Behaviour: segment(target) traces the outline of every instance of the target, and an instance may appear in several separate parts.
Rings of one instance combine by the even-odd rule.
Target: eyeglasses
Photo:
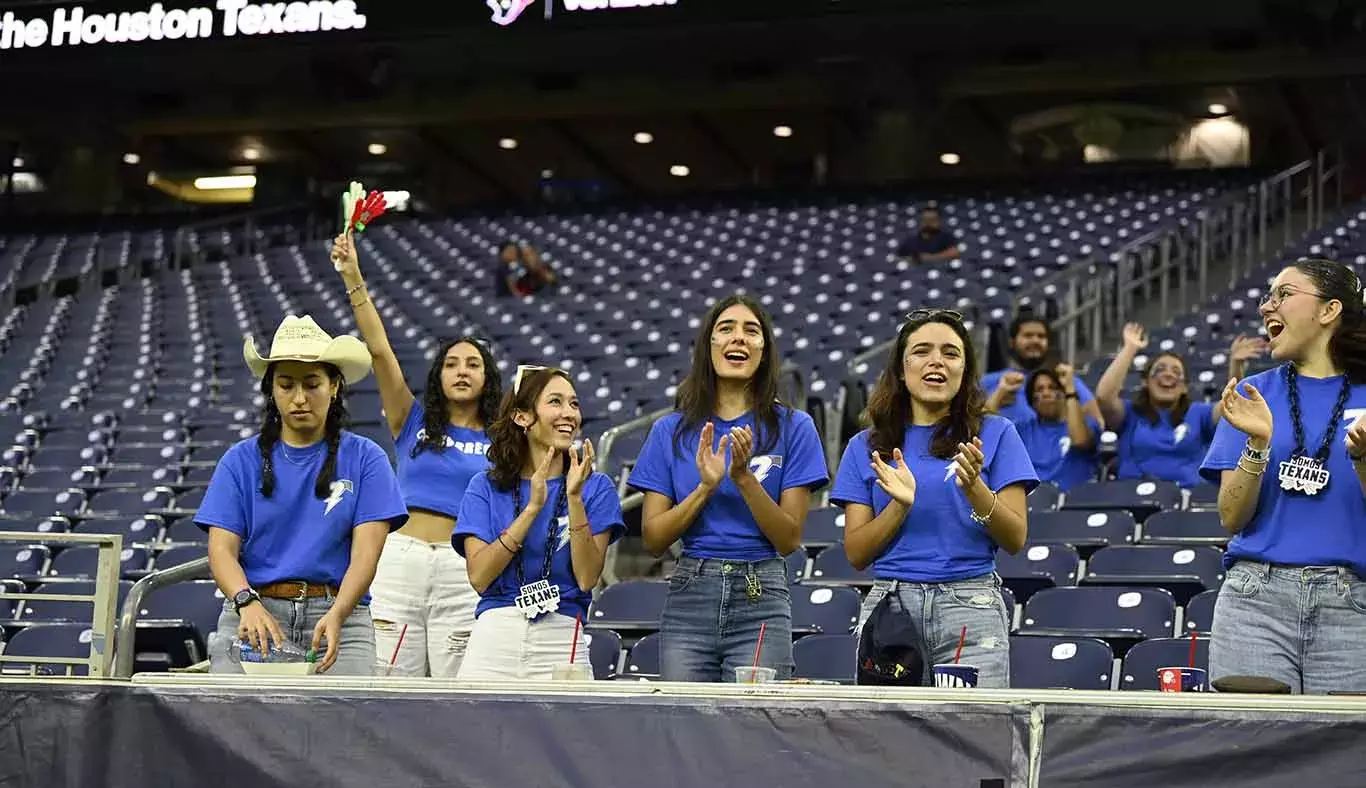
[[[558,368],[552,367],[532,365],[518,365],[512,384],[512,392],[515,397],[520,391],[520,386],[525,376],[535,372],[549,370],[556,373],[562,372]]]
[[[1260,301],[1260,306],[1274,309],[1278,308],[1285,299],[1297,294],[1307,294],[1319,299],[1326,298],[1322,294],[1311,291],[1297,289],[1290,286],[1283,285],[1267,293]]]
[[[963,319],[962,313],[954,310],[945,309],[921,308],[906,313],[905,320],[910,321],[926,321],[938,318],[943,318],[955,322],[961,323]]]

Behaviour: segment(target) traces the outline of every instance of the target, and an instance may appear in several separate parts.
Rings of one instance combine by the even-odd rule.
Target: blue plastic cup
[[[976,666],[961,664],[941,664],[933,666],[934,683],[937,688],[975,688],[978,682],[979,672]]]

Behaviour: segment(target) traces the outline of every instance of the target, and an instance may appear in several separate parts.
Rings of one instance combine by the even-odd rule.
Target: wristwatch
[[[232,600],[235,611],[240,613],[241,609],[246,606],[261,599],[260,595],[254,590],[248,587],[236,593]]]

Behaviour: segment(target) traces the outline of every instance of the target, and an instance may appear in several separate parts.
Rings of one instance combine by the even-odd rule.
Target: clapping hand
[[[916,494],[916,480],[906,463],[899,447],[892,452],[893,464],[886,463],[876,451],[872,455],[872,467],[877,477],[877,485],[894,500],[908,507],[913,506]]]

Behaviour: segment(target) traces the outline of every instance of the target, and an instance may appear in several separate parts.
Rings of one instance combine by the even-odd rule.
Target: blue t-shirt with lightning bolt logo
[[[547,500],[523,540],[522,548],[482,595],[476,609],[476,617],[490,609],[514,606],[520,588],[516,562],[521,562],[523,579],[528,584],[545,579],[560,589],[561,601],[558,613],[570,617],[583,616],[586,621],[592,594],[579,588],[573,573],[567,511],[562,507],[555,511],[565,483],[563,476],[547,480]],[[494,488],[485,471],[472,478],[463,498],[452,538],[453,548],[465,558],[465,539],[471,535],[488,544],[494,543],[516,518],[514,493]],[[595,471],[585,482],[581,495],[589,524],[594,535],[610,532],[613,543],[625,533],[624,518],[616,486],[606,474]],[[522,479],[519,492],[523,508],[531,498],[530,480]],[[548,545],[554,551],[548,579],[542,577]]]
[[[296,448],[277,441],[271,456],[277,483],[270,499],[261,494],[262,463],[255,435],[232,446],[219,461],[194,520],[202,529],[220,528],[238,535],[243,540],[239,560],[252,587],[293,580],[340,585],[350,563],[352,529],[366,522],[385,522],[394,530],[406,523],[408,515],[394,472],[384,451],[370,439],[344,431],[339,444],[336,469],[328,496],[319,500],[314,487],[327,453],[326,442]]]

